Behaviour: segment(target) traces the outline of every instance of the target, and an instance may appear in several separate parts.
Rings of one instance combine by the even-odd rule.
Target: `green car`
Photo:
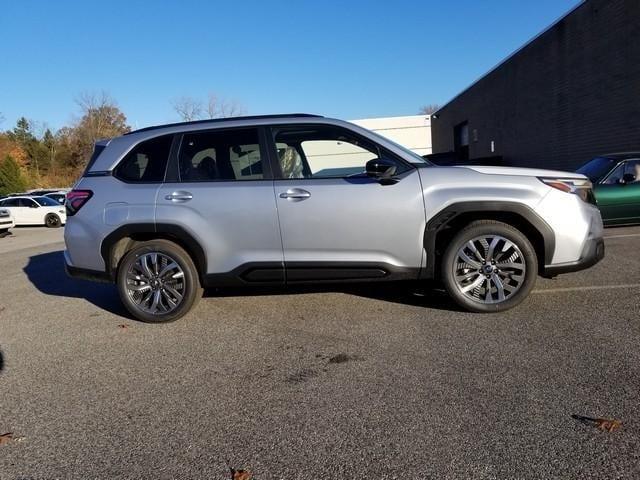
[[[603,155],[592,159],[577,170],[589,178],[593,184],[595,195],[605,226],[640,223],[640,152]]]

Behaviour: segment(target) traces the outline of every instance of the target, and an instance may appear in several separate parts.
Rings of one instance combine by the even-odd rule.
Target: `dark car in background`
[[[64,204],[65,202],[66,196],[66,192],[60,191],[57,192],[45,194],[43,196],[50,198],[60,203],[60,204]]]
[[[628,152],[626,153],[606,154],[592,159],[577,170],[577,172],[583,174],[589,178],[594,186],[594,191],[604,224],[608,226],[640,223],[640,152]]]

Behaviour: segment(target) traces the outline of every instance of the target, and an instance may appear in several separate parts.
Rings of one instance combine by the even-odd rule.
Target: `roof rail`
[[[198,120],[182,122],[151,126],[142,128],[125,133],[124,135],[128,135],[136,133],[171,127],[216,123],[232,121],[268,119],[289,118],[302,118],[306,117],[319,118],[324,118],[320,115],[297,113],[290,114],[280,114],[264,115],[244,116],[230,117],[211,119]]]

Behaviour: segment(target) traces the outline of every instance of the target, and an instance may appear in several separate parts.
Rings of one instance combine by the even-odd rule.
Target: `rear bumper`
[[[65,252],[65,270],[68,276],[79,279],[92,281],[104,283],[112,283],[113,279],[106,272],[76,267],[71,265],[66,250]]]
[[[578,261],[545,266],[543,276],[548,277],[552,277],[561,274],[574,272],[586,269],[598,263],[605,255],[605,247],[603,238],[590,238],[585,244],[581,255]]]
[[[15,225],[13,218],[9,217],[0,217],[0,231],[7,230],[13,228]]]

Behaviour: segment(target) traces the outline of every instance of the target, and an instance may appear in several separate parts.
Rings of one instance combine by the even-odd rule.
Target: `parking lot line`
[[[607,285],[597,286],[584,286],[568,287],[560,288],[542,289],[534,290],[530,293],[557,293],[577,291],[605,290],[613,289],[627,288],[640,288],[640,283],[636,283],[632,284]]]

